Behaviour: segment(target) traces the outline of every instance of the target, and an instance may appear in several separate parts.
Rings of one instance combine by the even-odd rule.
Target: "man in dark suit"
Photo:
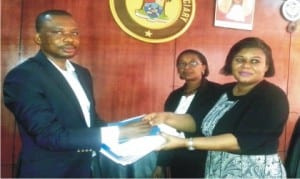
[[[123,128],[119,131],[116,127],[106,127],[104,131],[105,122],[98,118],[95,108],[95,102],[93,96],[93,89],[91,76],[88,70],[70,61],[71,58],[75,56],[79,45],[79,30],[77,24],[70,13],[60,10],[50,10],[40,13],[36,20],[36,31],[35,42],[40,46],[40,50],[36,55],[16,67],[8,73],[4,81],[3,91],[5,104],[14,115],[18,125],[22,142],[22,147],[19,160],[18,177],[50,177],[54,178],[59,177],[91,177],[91,161],[96,152],[99,152],[102,138],[108,136],[104,133],[109,129],[109,137],[114,134],[128,137],[128,130],[136,132],[132,135],[144,134],[149,128],[145,123]]]

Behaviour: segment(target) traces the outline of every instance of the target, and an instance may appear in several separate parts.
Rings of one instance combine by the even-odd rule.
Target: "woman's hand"
[[[145,116],[144,116],[143,120],[146,121],[148,121],[149,124],[153,126],[155,125],[164,124],[168,125],[180,131],[187,132],[195,132],[196,130],[196,125],[195,121],[191,115],[187,114],[178,114],[170,112],[161,112],[157,113],[151,113]]]
[[[167,133],[162,133],[161,135],[166,139],[166,143],[165,143],[157,150],[169,150],[178,148],[182,148],[187,147],[187,139],[173,136],[171,135],[165,134]]]
[[[166,120],[168,120],[168,119],[172,113],[166,112],[160,112],[156,113],[152,113],[148,114],[145,116],[144,116],[143,120],[146,121],[148,121],[149,124],[153,126],[156,125],[162,124],[166,124]]]

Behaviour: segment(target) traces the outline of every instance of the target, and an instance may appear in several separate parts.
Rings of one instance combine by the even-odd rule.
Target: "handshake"
[[[102,143],[100,152],[115,162],[123,165],[127,165],[133,163],[138,160],[145,156],[151,152],[159,149],[167,140],[160,134],[163,133],[179,137],[184,138],[184,134],[177,132],[177,130],[163,123],[159,124],[152,124],[153,122],[149,119],[149,115],[141,115],[139,116],[133,117],[119,122],[109,123],[107,127],[119,127],[119,135],[115,136],[104,137]]]

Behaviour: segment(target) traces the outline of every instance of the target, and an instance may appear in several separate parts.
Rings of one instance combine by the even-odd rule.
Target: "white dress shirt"
[[[85,92],[81,85],[75,72],[75,69],[69,60],[66,60],[66,70],[63,70],[59,67],[50,59],[49,60],[58,70],[65,78],[75,94],[78,101],[81,107],[87,126],[89,127],[91,126],[90,111],[90,101],[89,101]],[[116,143],[118,141],[119,135],[119,128],[116,126],[107,126],[109,127],[104,127],[100,128],[99,132],[101,133],[101,137],[102,143],[105,142],[112,142]]]
[[[175,113],[180,114],[185,114],[187,111],[190,105],[194,98],[196,93],[193,94],[188,96],[183,96],[185,95],[181,96],[181,97],[180,101],[175,111]]]
[[[79,81],[76,72],[75,74],[75,69],[68,59],[67,61],[66,59],[65,68],[66,66],[66,70],[63,70],[56,65],[51,59],[50,61],[61,73],[65,78],[75,94],[78,101],[81,107],[81,109],[83,113],[86,124],[89,128],[91,126],[90,111],[90,102],[82,86]]]

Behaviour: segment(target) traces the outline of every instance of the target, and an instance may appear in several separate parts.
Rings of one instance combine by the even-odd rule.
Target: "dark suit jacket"
[[[63,76],[51,63],[41,51],[36,56],[29,59],[10,71],[5,78],[3,88],[4,100],[5,104],[14,115],[18,125],[22,143],[22,147],[19,160],[20,161],[18,177],[90,177],[90,170],[91,154],[92,150],[99,151],[101,142],[99,126],[106,124],[98,119],[95,109],[95,104],[93,96],[93,89],[91,76],[88,70],[80,66],[73,63],[78,78],[86,93],[91,103],[91,128],[87,127],[81,108],[73,91]]]
[[[300,178],[300,116],[297,121],[294,129],[292,135],[290,142],[285,163],[285,165],[287,173],[287,177],[290,178]]]
[[[158,157],[158,165],[163,166],[170,166],[171,170],[171,178],[195,178],[204,177],[204,173],[206,156],[206,151],[201,151],[197,150],[193,151],[190,151],[186,149],[174,149],[176,150],[164,151],[160,151]],[[216,83],[208,81],[207,79],[203,79],[199,88],[193,100],[188,109],[187,113],[191,114],[197,122],[197,124],[201,124],[202,120],[206,114],[215,103],[221,93],[220,89],[220,85]],[[171,92],[166,101],[164,107],[165,111],[174,112],[179,104],[180,100],[184,93],[184,86],[183,86]],[[202,135],[198,130],[197,133],[193,134],[189,133],[185,133],[185,137],[190,137]]]

